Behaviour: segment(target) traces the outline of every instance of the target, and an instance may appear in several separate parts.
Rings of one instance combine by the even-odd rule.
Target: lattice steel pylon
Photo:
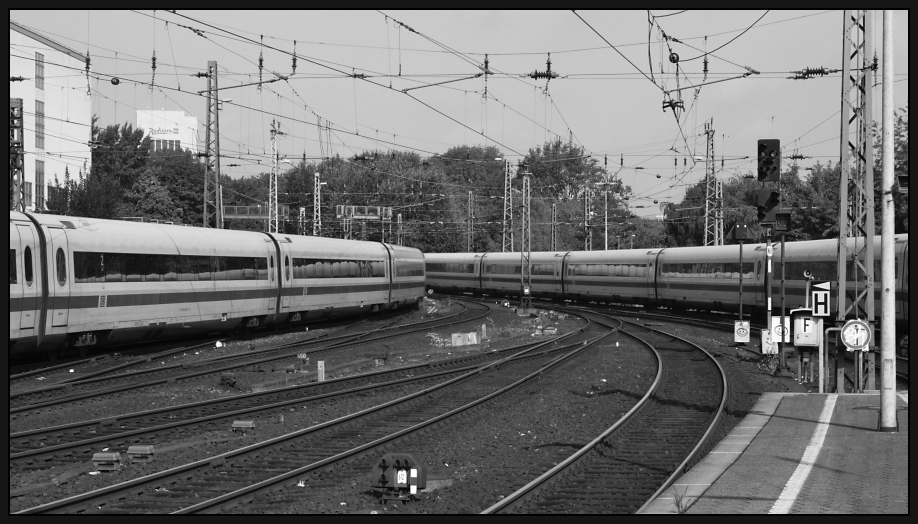
[[[504,203],[502,239],[502,252],[513,252],[513,217],[512,194],[512,181],[510,164],[509,160],[505,162],[505,174]]]
[[[23,100],[18,98],[10,98],[10,144],[9,148],[10,162],[10,195],[9,202],[11,211],[25,212],[24,183],[23,116]]]
[[[714,142],[713,117],[710,122],[705,124],[705,132],[707,140],[705,180],[705,231],[704,246],[712,245],[716,246],[723,245],[723,222],[721,204],[722,200],[718,196],[718,184],[715,177]]]
[[[590,219],[592,214],[591,190],[588,186],[584,192],[584,251],[592,251],[592,231]]]
[[[845,10],[844,16],[842,89],[841,93],[840,196],[838,257],[838,302],[836,322],[843,323],[849,315],[869,321],[872,329],[875,324],[874,295],[874,230],[873,138],[869,127],[872,123],[872,89],[874,64],[872,60],[872,12]],[[856,238],[851,249],[847,239]]]
[[[473,193],[470,189],[468,192],[468,200],[467,223],[467,248],[466,252],[471,254],[473,245],[474,218],[473,211]]]
[[[272,160],[272,170],[269,179],[268,211],[268,232],[279,233],[278,183],[278,173],[279,169],[278,165],[279,161],[276,140],[276,135],[284,133],[277,130],[277,122],[272,119],[270,134],[271,132]]]
[[[320,180],[320,173],[316,172],[314,176],[314,193],[313,232],[312,236],[318,237],[322,236],[321,207],[321,186],[323,185]]]
[[[550,247],[550,251],[557,251],[557,204],[553,202],[551,209],[551,224]]]
[[[532,308],[531,287],[531,224],[530,205],[531,201],[530,178],[531,174],[527,167],[523,166],[520,170],[520,175],[522,179],[522,197],[523,201],[521,217],[521,290],[520,308],[525,310]]]
[[[204,182],[203,227],[223,228],[223,215],[222,194],[220,183],[219,111],[218,86],[218,73],[216,61],[209,61],[206,75],[208,83],[207,92],[207,115],[206,122],[204,163],[205,167]]]
[[[715,222],[715,231],[717,239],[716,245],[720,246],[724,245],[724,209],[723,186],[723,181],[718,180],[716,183],[716,193],[715,197],[716,201]]]
[[[402,214],[398,212],[397,217],[397,222],[396,245],[404,245],[402,222]]]

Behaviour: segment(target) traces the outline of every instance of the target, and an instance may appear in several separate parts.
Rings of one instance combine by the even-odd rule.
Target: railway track
[[[403,326],[388,326],[355,333],[313,339],[193,362],[158,367],[151,369],[110,375],[114,370],[89,379],[28,390],[10,394],[10,415],[12,420],[24,413],[38,409],[44,409],[68,403],[87,400],[98,396],[115,395],[133,389],[153,386],[179,380],[185,380],[244,368],[268,365],[281,360],[295,358],[301,353],[316,354],[345,347],[356,343],[367,344],[451,323],[472,321],[484,317],[491,309],[485,305],[480,311],[474,312],[466,310],[448,317],[418,322]]]
[[[542,343],[531,342],[485,353],[475,353],[451,359],[415,365],[321,382],[194,403],[9,434],[11,468],[41,469],[90,461],[93,453],[104,448],[124,453],[130,445],[152,445],[165,440],[175,440],[214,428],[230,419],[255,416],[300,406],[305,402],[314,402],[376,390],[446,379],[455,374],[468,372],[479,366]],[[574,331],[551,340],[556,343],[580,332]]]
[[[727,402],[729,391],[724,373],[714,358],[700,347],[682,339],[649,327],[633,324],[624,333],[646,344],[658,358],[658,374],[648,394],[621,420],[559,464],[488,509],[483,513],[633,513],[673,482],[675,478],[697,461],[713,443],[712,436]]]
[[[284,492],[321,470],[330,471],[361,459],[368,454],[406,438],[452,423],[489,401],[496,401],[505,393],[578,354],[611,333],[607,331],[571,348],[555,348],[539,352],[540,346],[554,342],[549,341],[480,367],[437,385],[369,409],[227,453],[102,489],[25,510],[20,513],[185,513],[218,512],[252,500],[257,494],[268,493],[283,498]]]
[[[100,374],[111,373],[144,364],[154,359],[167,357],[177,354],[214,345],[218,339],[211,339],[201,343],[187,346],[183,346],[148,355],[133,356],[129,352],[117,354],[122,358],[132,359],[113,366],[107,366],[108,359],[114,359],[114,355],[100,355],[82,359],[69,361],[48,366],[44,366],[13,374],[9,376],[10,393],[51,387],[55,385],[69,383],[93,377]],[[39,386],[35,386],[33,380],[40,378],[47,381]],[[75,375],[69,374],[71,369],[80,371]],[[82,367],[90,368],[83,372]]]

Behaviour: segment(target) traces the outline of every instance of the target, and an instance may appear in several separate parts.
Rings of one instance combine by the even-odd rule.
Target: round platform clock
[[[868,324],[862,320],[854,319],[849,321],[842,327],[841,334],[842,341],[849,351],[858,351],[856,350],[867,351],[872,338],[872,334]]]

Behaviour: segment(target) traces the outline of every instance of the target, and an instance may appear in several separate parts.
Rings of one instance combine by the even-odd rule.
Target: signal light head
[[[774,139],[760,139],[758,142],[758,181],[780,181],[780,140]]]

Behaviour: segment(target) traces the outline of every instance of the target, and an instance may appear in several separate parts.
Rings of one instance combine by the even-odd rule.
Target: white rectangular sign
[[[738,343],[750,343],[750,321],[735,321],[734,341]]]
[[[783,327],[781,321],[782,317],[778,316],[773,316],[772,319],[771,333],[773,333],[773,337],[774,342],[790,343],[790,318],[787,316],[784,317]]]

